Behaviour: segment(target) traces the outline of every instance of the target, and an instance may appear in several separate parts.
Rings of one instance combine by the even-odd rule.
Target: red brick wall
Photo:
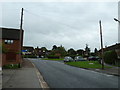
[[[4,47],[8,49],[10,51],[16,52],[20,51],[20,41],[19,40],[15,40],[14,39],[13,44],[4,44]],[[5,38],[2,42],[4,43]]]
[[[8,49],[8,53],[2,53],[1,57],[2,55],[2,59],[1,62],[2,60],[2,65],[0,63],[1,66],[5,65],[10,64],[17,64],[23,62],[21,61],[22,59],[20,53],[19,55],[20,49],[20,41],[19,40],[15,40],[14,39],[13,44],[5,44],[4,41],[6,39],[3,39],[2,42],[3,43],[5,48]],[[15,55],[14,54],[15,58],[14,56],[15,60],[10,60],[9,56],[10,57],[8,54],[10,53],[14,53]],[[1,39],[0,41],[1,43]]]

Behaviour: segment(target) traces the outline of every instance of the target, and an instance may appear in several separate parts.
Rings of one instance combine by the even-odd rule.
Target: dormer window
[[[5,40],[5,42],[4,40],[5,44],[13,44],[13,40]]]

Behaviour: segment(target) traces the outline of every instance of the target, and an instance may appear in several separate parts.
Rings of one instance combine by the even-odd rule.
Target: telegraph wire
[[[49,20],[57,23],[68,27],[76,30],[80,30],[79,29],[70,25],[57,21],[54,20],[49,18],[50,17],[45,17],[45,15],[40,15],[36,14],[25,9],[23,10],[28,13],[37,17],[41,17],[42,16],[44,18],[48,19]]]

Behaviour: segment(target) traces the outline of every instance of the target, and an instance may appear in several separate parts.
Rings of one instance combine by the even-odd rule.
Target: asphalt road
[[[52,61],[36,59],[29,59],[31,62],[35,64],[35,65],[41,73],[43,76],[45,80],[48,84],[50,88],[118,88],[118,77],[116,76],[105,74],[101,73],[88,70],[80,68],[74,67],[67,65],[64,64],[64,63],[56,61]]]
[[[0,90],[2,89],[2,70],[0,70]]]

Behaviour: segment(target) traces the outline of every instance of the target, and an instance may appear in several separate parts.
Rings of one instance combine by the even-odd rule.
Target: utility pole
[[[21,21],[20,26],[20,30],[22,30],[23,18],[23,9],[22,7],[21,16]]]
[[[23,37],[22,39],[23,35],[22,36],[23,32],[23,28],[22,30],[23,20],[23,9],[22,7],[21,16],[20,29],[20,60],[22,56],[21,50],[22,52],[22,47],[23,39],[22,41]],[[21,65],[19,62],[19,67],[20,69]]]
[[[102,56],[102,69],[104,69],[104,64],[103,51],[103,45],[102,34],[102,30],[101,19],[99,22],[100,28],[100,32],[101,44]]]
[[[117,23],[118,21],[118,43],[120,43],[120,35],[119,37],[120,33],[120,20],[115,18],[114,19]],[[119,18],[119,17],[118,16],[118,18]]]

